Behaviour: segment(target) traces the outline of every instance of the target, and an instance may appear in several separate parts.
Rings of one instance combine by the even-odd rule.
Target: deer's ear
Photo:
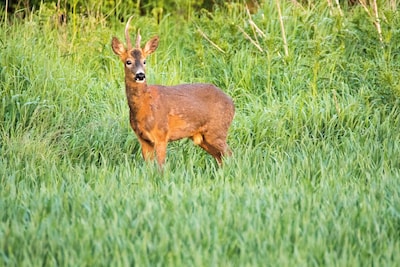
[[[157,49],[159,42],[159,38],[158,36],[154,36],[152,39],[147,42],[144,48],[144,53],[147,55],[152,53]]]
[[[113,37],[112,40],[112,48],[115,54],[119,56],[120,56],[125,53],[126,53],[126,50],[123,44],[115,37]]]

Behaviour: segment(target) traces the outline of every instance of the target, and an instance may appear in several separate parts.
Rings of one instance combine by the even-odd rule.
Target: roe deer
[[[141,145],[142,155],[145,160],[154,159],[154,151],[160,168],[164,164],[166,155],[167,142],[189,137],[198,145],[214,157],[218,163],[222,165],[222,157],[231,153],[226,141],[229,127],[233,119],[235,110],[232,99],[221,90],[212,84],[184,84],[172,86],[147,85],[145,71],[146,57],[157,49],[159,41],[158,36],[153,37],[142,49],[140,46],[141,38],[139,30],[138,32],[135,47],[132,47],[128,31],[131,16],[125,28],[126,47],[114,36],[112,40],[112,48],[114,52],[124,62],[126,93],[127,99],[130,110],[130,123],[133,130],[136,134]]]

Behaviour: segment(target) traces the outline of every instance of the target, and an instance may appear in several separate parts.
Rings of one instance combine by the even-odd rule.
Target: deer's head
[[[146,79],[145,71],[146,57],[157,49],[159,41],[159,37],[155,36],[147,42],[143,49],[140,46],[141,38],[139,29],[137,36],[135,46],[133,49],[132,46],[129,35],[129,24],[132,18],[131,16],[127,23],[125,28],[126,48],[124,46],[116,37],[113,37],[112,42],[112,48],[115,54],[118,55],[124,64],[125,70],[126,79],[129,79],[138,83],[144,83]]]

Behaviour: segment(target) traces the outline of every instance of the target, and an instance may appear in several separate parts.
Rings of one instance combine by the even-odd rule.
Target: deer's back
[[[183,116],[189,116],[193,115],[196,119],[205,116],[207,120],[211,117],[220,117],[233,118],[234,112],[234,105],[232,99],[217,87],[211,84],[183,84],[175,86],[164,86],[154,85],[149,87],[156,91],[160,98],[161,105],[166,107],[169,113],[180,114]]]

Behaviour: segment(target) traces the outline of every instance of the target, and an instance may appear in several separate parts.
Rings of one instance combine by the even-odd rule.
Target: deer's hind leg
[[[231,153],[229,148],[226,142],[226,136],[221,136],[215,137],[211,135],[204,135],[202,142],[198,145],[215,158],[219,165],[222,165],[222,157],[225,156],[229,156]]]

